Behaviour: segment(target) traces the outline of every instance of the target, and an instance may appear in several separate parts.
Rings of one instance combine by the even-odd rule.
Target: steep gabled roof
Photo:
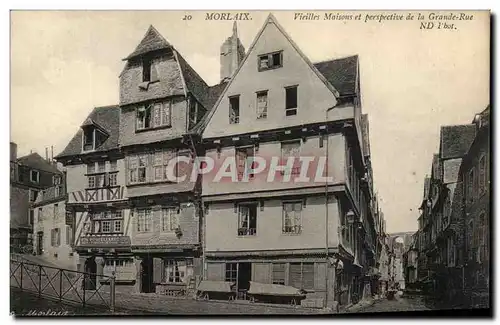
[[[467,152],[471,144],[474,139],[476,131],[476,126],[472,124],[465,125],[443,126],[442,125],[440,135],[440,155],[441,159],[446,159],[459,158],[464,156]]]
[[[109,136],[103,143],[102,145],[95,149],[96,152],[105,151],[117,148],[119,144],[120,107],[117,104],[112,106],[95,107],[86,119],[87,120],[89,119],[107,132]],[[55,157],[57,159],[69,156],[78,155],[82,153],[82,135],[83,131],[80,127],[74,136],[63,151]]]
[[[317,69],[335,89],[339,92],[340,96],[356,95],[356,87],[358,75],[357,71],[358,61],[358,55],[351,56],[322,62],[314,63],[314,65]]]
[[[254,39],[245,56],[230,81],[226,83],[216,102],[214,103],[213,107],[193,130],[197,132],[202,132],[215,112],[215,110],[224,94],[227,90],[252,52],[259,39],[263,33],[267,25],[270,23],[274,24],[310,68],[333,94],[337,99],[341,94],[325,75],[319,71],[317,67],[311,63],[311,62],[300,49],[284,29],[278,22],[272,13],[269,15]],[[357,56],[354,56],[347,60],[333,60],[320,63],[321,67],[327,76],[334,82],[339,84],[346,80],[351,80],[353,77],[344,76],[338,77],[333,75],[336,72],[346,71],[350,74],[354,74],[355,81],[357,81]],[[343,93],[349,96],[352,86],[346,86]],[[354,81],[354,90],[356,84]]]
[[[170,44],[151,24],[142,40],[132,53],[122,60],[129,60],[136,57],[144,54],[150,52],[163,49],[171,48]]]
[[[62,172],[61,171],[57,169],[58,168],[43,158],[37,153],[36,152],[19,158],[15,161],[20,165],[25,166],[35,169],[52,173],[60,174]]]
[[[209,87],[203,79],[198,74],[188,63],[176,49],[176,55],[187,92],[190,92],[207,110],[211,108],[206,106],[209,104],[207,103],[208,91]]]

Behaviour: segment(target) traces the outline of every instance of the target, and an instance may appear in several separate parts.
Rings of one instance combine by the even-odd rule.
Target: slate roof
[[[151,24],[143,39],[142,40],[132,53],[122,60],[129,60],[149,52],[164,49],[170,48],[171,46],[169,42],[164,38]]]
[[[449,159],[463,157],[467,152],[471,144],[475,137],[476,129],[475,125],[471,124],[466,125],[462,125],[446,126],[441,127],[440,138],[440,155],[441,159]]]
[[[441,174],[440,172],[442,168],[441,167],[441,160],[439,154],[435,154],[433,155],[432,168],[432,175],[434,179],[442,180],[441,179]]]
[[[342,96],[354,95],[356,91],[358,59],[358,55],[316,63],[313,64],[316,68],[340,94]]]
[[[57,169],[58,168],[43,158],[37,153],[36,152],[19,158],[15,161],[20,165],[27,166],[31,168],[52,173],[61,174],[61,171]]]
[[[96,148],[95,152],[105,151],[117,148],[119,144],[119,142],[120,107],[117,105],[111,105],[113,106],[95,107],[85,120],[89,119],[106,131],[109,135],[102,145]],[[69,156],[78,155],[82,153],[82,135],[83,131],[80,127],[74,136],[63,151],[55,157],[56,159]]]
[[[186,90],[194,95],[208,111],[211,107],[207,107],[207,102],[206,100],[208,96],[209,87],[203,79],[198,74],[187,62],[178,51],[176,51],[179,64],[186,86]]]

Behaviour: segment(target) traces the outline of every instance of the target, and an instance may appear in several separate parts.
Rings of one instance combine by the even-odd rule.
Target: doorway
[[[42,255],[43,253],[43,231],[42,233],[41,231],[37,233],[37,249],[36,254],[38,255]]]
[[[85,268],[84,281],[84,290],[94,290],[96,289],[97,271],[97,265],[94,257],[90,257],[85,261],[85,265],[84,270]]]
[[[251,276],[252,272],[251,271],[251,263],[247,262],[240,262],[242,263],[238,263],[238,280],[237,282],[238,286],[238,290],[248,290],[250,286]]]
[[[146,257],[142,259],[141,266],[141,292],[144,293],[149,293],[154,292],[153,273],[153,258],[149,257]]]

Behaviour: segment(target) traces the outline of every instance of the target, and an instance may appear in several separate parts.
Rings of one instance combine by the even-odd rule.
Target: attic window
[[[40,176],[39,172],[35,170],[31,170],[30,173],[30,178],[31,182],[35,183],[39,183],[40,179],[39,180]]]
[[[93,125],[90,125],[83,127],[83,151],[89,151],[94,150],[100,147],[104,142],[107,138],[107,135],[105,134],[94,126]]]
[[[147,58],[144,58],[143,61],[143,76],[142,81],[145,82],[150,82],[151,80],[151,69],[152,65],[151,63],[151,59]]]
[[[283,58],[282,51],[278,51],[278,52],[269,53],[262,55],[261,54],[258,58],[258,71],[262,71],[279,68],[283,66]]]

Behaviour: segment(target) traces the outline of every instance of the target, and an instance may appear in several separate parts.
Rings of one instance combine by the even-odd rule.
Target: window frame
[[[256,110],[257,120],[266,119],[267,119],[268,115],[269,101],[269,91],[267,90],[256,91]],[[259,100],[260,96],[262,96],[265,95],[265,104],[266,102],[265,108],[261,113],[260,111]]]
[[[285,110],[285,117],[293,116],[297,116],[298,114],[298,89],[299,85],[290,85],[292,86],[288,86],[284,87],[285,91],[285,102],[284,106]],[[287,93],[291,90],[295,90],[295,107],[289,107],[288,98]]]
[[[142,233],[147,233],[152,231],[152,221],[153,215],[152,217],[153,212],[151,208],[142,208],[140,209],[136,209],[135,214],[137,217],[137,223],[136,228],[137,232]],[[141,220],[142,222],[142,228],[141,225]]]
[[[286,281],[287,263],[285,262],[279,262],[275,263],[271,263],[271,283],[273,284],[286,285]],[[283,272],[283,278],[275,278],[277,272]],[[277,266],[282,266],[283,268],[283,270],[275,270],[276,265]]]
[[[162,207],[160,211],[161,225],[161,231],[165,233],[174,233],[180,226],[179,216],[180,212],[178,207],[170,206],[172,207]]]
[[[300,154],[302,150],[302,140],[298,139],[292,139],[294,140],[290,140],[282,141],[280,143],[280,156],[282,164],[286,165],[289,157],[294,157],[294,163],[291,169],[287,168],[286,169],[282,171],[282,175],[286,175],[290,174],[290,176],[295,176],[295,177],[300,175],[301,168],[300,163]],[[295,156],[289,155],[285,156],[284,153],[283,146],[289,145],[293,145],[291,144],[298,144],[298,150],[296,155]],[[299,164],[298,166],[296,165]]]
[[[258,73],[259,72],[260,72],[277,69],[283,67],[283,50],[278,50],[280,51],[276,51],[258,55],[257,62]],[[279,64],[275,64],[274,61],[274,56],[276,55],[279,54]],[[267,60],[267,65],[266,67],[262,67],[261,63],[264,58]]]
[[[228,96],[228,104],[229,112],[228,116],[229,120],[229,124],[239,124],[240,120],[240,95],[231,95],[233,96]],[[232,100],[234,100],[237,99],[237,101],[238,105],[237,110],[233,107],[232,102]]]
[[[226,262],[224,268],[224,281],[229,282],[234,282],[236,285],[238,282],[238,263],[236,262]]]
[[[135,109],[135,132],[143,132],[147,131],[160,129],[167,128],[171,127],[171,117],[173,101],[172,99],[164,101],[154,101],[139,105]]]
[[[237,234],[238,237],[245,236],[257,236],[257,221],[259,213],[259,202],[255,201],[249,201],[247,202],[242,202],[238,203],[238,207],[237,211],[238,215]],[[248,208],[248,214],[246,222],[247,226],[246,227],[242,226],[244,219],[242,219],[243,215],[242,214],[242,207]],[[251,226],[251,213],[250,206],[255,207],[255,226],[253,229]]]
[[[301,235],[303,228],[302,223],[302,217],[304,206],[304,202],[301,200],[286,200],[282,202],[282,234],[289,235]],[[292,226],[288,226],[288,228],[295,228],[291,231],[287,231],[286,220],[287,222],[286,205],[292,205],[293,219],[289,216],[290,221],[293,221],[294,225]],[[297,223],[297,211],[295,210],[296,204],[300,204],[299,216],[298,221],[298,226]]]
[[[37,170],[31,169],[30,172],[30,180],[31,182],[36,184],[40,183],[40,172]],[[35,180],[33,176],[33,175],[36,175]]]

